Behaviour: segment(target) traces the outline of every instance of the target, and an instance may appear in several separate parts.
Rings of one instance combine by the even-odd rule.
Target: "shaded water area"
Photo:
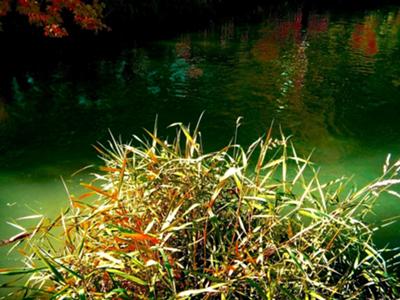
[[[127,142],[133,134],[143,135],[142,127],[152,128],[157,114],[160,128],[177,121],[194,123],[204,110],[205,114],[201,127],[206,149],[215,150],[229,142],[234,132],[235,122],[240,115],[243,119],[238,142],[247,145],[264,133],[273,120],[287,134],[291,134],[300,153],[307,154],[315,148],[314,159],[322,168],[321,172],[327,179],[343,175],[354,175],[356,184],[361,185],[380,175],[387,153],[396,158],[400,156],[400,47],[400,6],[387,6],[374,9],[347,12],[293,9],[284,13],[267,13],[257,22],[238,22],[232,21],[211,25],[201,30],[131,46],[127,46],[101,54],[82,52],[82,57],[69,57],[67,52],[61,60],[55,56],[37,55],[38,49],[19,49],[24,64],[15,64],[0,95],[0,240],[19,232],[4,222],[29,214],[55,214],[69,203],[59,176],[64,178],[73,193],[79,193],[79,180],[85,173],[70,177],[75,171],[86,165],[100,163],[91,145],[108,139],[110,130]],[[385,219],[400,213],[399,199],[385,198],[376,209],[378,218]],[[399,245],[398,236],[400,225],[378,232],[377,242],[383,245],[388,241],[393,245]],[[16,264],[12,260],[18,258],[1,258],[1,264]],[[162,131],[163,135],[173,134],[173,131]],[[4,61],[19,58],[2,57]],[[1,255],[9,249],[2,248]]]

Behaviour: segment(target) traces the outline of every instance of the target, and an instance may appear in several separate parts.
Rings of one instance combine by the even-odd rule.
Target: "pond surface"
[[[215,150],[227,143],[233,135],[236,119],[240,116],[244,117],[239,142],[246,145],[264,133],[273,121],[280,125],[286,134],[291,134],[299,151],[305,155],[315,147],[314,160],[323,167],[321,172],[327,177],[355,174],[355,182],[360,185],[380,175],[387,153],[400,157],[400,6],[387,6],[378,9],[348,13],[295,10],[281,14],[268,14],[258,23],[237,23],[233,21],[209,27],[203,30],[116,51],[103,57],[96,55],[54,61],[47,57],[33,57],[27,52],[30,63],[16,66],[9,81],[9,92],[0,95],[0,240],[9,237],[19,231],[4,222],[29,214],[55,214],[68,204],[66,194],[60,179],[61,175],[72,190],[77,192],[81,174],[71,177],[75,171],[86,165],[100,163],[91,145],[109,138],[109,130],[127,142],[133,134],[143,135],[142,127],[151,128],[158,113],[160,129],[175,121],[195,123],[202,111],[206,111],[201,125],[206,149]],[[386,218],[400,213],[399,199],[385,199],[377,208],[378,218]],[[382,245],[389,241],[394,245],[398,244],[399,226],[380,232],[378,240]],[[12,259],[1,258],[1,265],[13,264]]]

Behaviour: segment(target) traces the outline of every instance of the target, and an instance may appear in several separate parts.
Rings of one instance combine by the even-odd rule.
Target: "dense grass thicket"
[[[388,158],[382,177],[355,191],[343,177],[326,183],[321,182],[318,172],[308,158],[299,157],[288,139],[282,136],[275,140],[270,131],[246,149],[233,142],[218,152],[203,153],[198,127],[193,131],[179,123],[170,126],[177,128],[174,140],[169,142],[158,137],[156,128],[147,140],[136,137],[133,143],[125,144],[112,138],[108,146],[97,147],[104,163],[101,173],[94,174],[93,182],[85,184],[88,192],[80,196],[69,195],[70,207],[55,220],[41,219],[36,228],[23,230],[17,244],[24,256],[24,268],[2,270],[1,275],[26,275],[27,281],[19,295],[26,298],[81,299],[395,299],[400,297],[399,280],[391,269],[396,257],[385,260],[382,251],[373,244],[372,236],[377,224],[368,224],[366,220],[379,196],[384,192],[399,196],[391,187],[400,182],[396,177],[400,168],[400,161],[391,164]]]

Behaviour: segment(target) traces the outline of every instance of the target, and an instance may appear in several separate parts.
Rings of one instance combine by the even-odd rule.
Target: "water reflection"
[[[231,124],[238,115],[248,116],[248,135],[253,137],[261,133],[273,118],[306,145],[336,149],[335,159],[347,153],[349,144],[359,142],[358,133],[362,128],[350,120],[360,107],[368,111],[378,103],[392,103],[398,96],[399,79],[395,56],[398,51],[400,13],[398,9],[372,11],[351,19],[336,15],[312,13],[304,7],[284,17],[279,16],[269,17],[261,25],[236,26],[232,20],[218,28],[214,27],[198,33],[185,35],[177,39],[155,43],[144,49],[126,49],[117,57],[101,60],[58,63],[55,68],[33,73],[29,70],[19,70],[10,83],[12,102],[0,105],[0,121],[10,119],[14,127],[10,132],[17,132],[28,126],[32,129],[29,135],[23,137],[28,146],[44,136],[60,135],[70,140],[71,132],[87,132],[98,128],[115,127],[119,130],[129,124],[129,131],[148,124],[156,113],[168,115],[166,119],[194,112],[185,119],[191,119],[206,109],[212,124],[206,124],[211,131],[218,130],[227,135],[226,124]],[[344,139],[345,149],[339,146]],[[71,143],[78,143],[79,136]],[[11,97],[5,93],[2,98]]]
[[[0,124],[3,123],[5,123],[9,117],[9,113],[8,115],[6,104],[5,104],[3,99],[0,98]]]
[[[74,119],[76,114],[86,114],[87,110],[94,110],[89,114],[100,115],[113,123],[118,123],[120,119],[109,113],[116,107],[133,105],[124,112],[134,113],[134,108],[143,101],[153,109],[148,117],[156,111],[162,114],[162,109],[168,106],[158,103],[154,106],[148,102],[175,102],[180,98],[188,98],[192,106],[213,111],[216,102],[223,106],[227,105],[232,108],[231,114],[246,114],[248,109],[264,107],[264,115],[270,115],[269,119],[276,118],[294,131],[297,123],[302,128],[318,127],[323,132],[312,134],[319,137],[341,132],[338,117],[342,119],[344,99],[351,99],[348,106],[358,101],[357,90],[340,90],[340,86],[347,88],[347,81],[353,82],[355,75],[368,79],[387,90],[384,72],[391,69],[392,57],[398,49],[400,16],[399,10],[373,11],[357,18],[345,19],[329,14],[315,14],[303,8],[286,16],[269,18],[262,25],[237,27],[231,21],[219,28],[209,29],[197,34],[186,35],[175,42],[169,41],[154,44],[148,49],[127,49],[118,57],[108,60],[89,61],[85,64],[60,64],[54,69],[32,74],[27,70],[24,75],[19,70],[10,84],[12,91],[11,100],[1,106],[1,119],[11,118],[15,120],[15,126],[28,119],[35,124],[45,116],[62,114]],[[398,70],[394,67],[389,81],[394,88],[398,88]],[[379,95],[377,86],[367,92],[375,98]],[[231,106],[228,99],[235,99],[239,102]],[[384,101],[389,101],[388,96],[384,95]],[[376,71],[377,63],[381,69]],[[149,96],[152,101],[145,101]],[[257,120],[263,124],[268,122]]]
[[[49,62],[47,57],[37,57],[39,68],[27,67],[9,68],[1,75],[0,104],[0,166],[11,168],[27,166],[34,168],[44,164],[58,164],[60,157],[75,164],[93,157],[89,144],[108,138],[108,128],[128,139],[131,134],[140,132],[141,127],[151,127],[156,114],[160,115],[160,127],[176,121],[194,122],[203,110],[207,111],[202,127],[206,137],[207,147],[214,149],[226,143],[232,135],[234,122],[238,116],[245,116],[240,141],[246,144],[265,132],[272,120],[280,124],[285,132],[293,135],[304,154],[317,146],[316,159],[324,163],[339,162],[346,164],[349,157],[391,152],[400,140],[400,126],[397,121],[397,113],[400,109],[400,74],[399,47],[400,9],[395,7],[355,14],[351,17],[335,13],[315,13],[305,6],[284,16],[272,15],[259,24],[237,24],[231,20],[221,26],[212,26],[200,32],[185,34],[175,39],[153,42],[145,47],[123,49],[119,54],[94,59],[80,58]]]

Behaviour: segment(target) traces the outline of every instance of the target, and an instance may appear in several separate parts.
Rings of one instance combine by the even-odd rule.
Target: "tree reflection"
[[[0,97],[0,124],[6,122],[9,117],[7,110],[6,105],[2,99]]]
[[[225,25],[211,27],[200,33],[184,34],[178,38],[151,43],[149,47],[128,49],[114,56],[91,60],[79,59],[34,71],[14,68],[14,75],[7,75],[7,81],[14,82],[1,91],[8,100],[7,105],[0,101],[0,124],[12,119],[17,131],[24,132],[28,129],[50,135],[57,131],[91,131],[93,135],[97,134],[95,128],[117,127],[131,131],[133,125],[140,127],[152,123],[155,114],[166,115],[173,121],[182,117],[192,118],[205,109],[211,121],[208,126],[215,132],[232,133],[230,129],[238,116],[244,116],[247,123],[246,135],[250,141],[257,135],[261,135],[273,119],[305,145],[331,150],[331,159],[337,159],[357,142],[354,133],[357,129],[355,112],[398,97],[399,76],[396,56],[399,44],[400,12],[394,9],[386,11],[371,11],[361,16],[349,19],[324,13],[316,13],[304,7],[285,16],[270,16],[263,24],[240,26],[229,20]]]
[[[379,52],[376,30],[377,32],[377,21],[375,16],[367,16],[362,24],[355,24],[351,37],[351,46],[354,51],[360,53],[365,57],[365,61],[373,62],[376,61],[368,58],[372,57]],[[362,59],[362,55],[360,58]]]

